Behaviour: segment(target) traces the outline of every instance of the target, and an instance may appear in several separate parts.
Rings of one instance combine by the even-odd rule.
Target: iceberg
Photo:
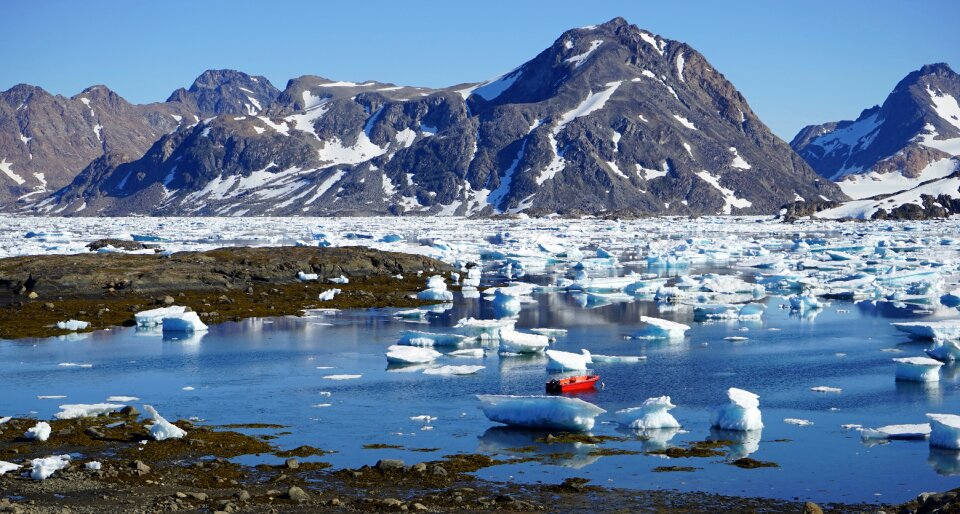
[[[149,428],[150,436],[157,441],[162,441],[168,439],[179,439],[185,437],[187,433],[186,431],[168,421],[159,414],[153,406],[149,405],[144,405],[144,409],[149,415],[154,422]]]
[[[476,373],[485,368],[485,366],[479,365],[446,365],[425,369],[422,373],[429,375],[467,375]]]
[[[647,399],[639,406],[616,411],[619,424],[627,428],[644,430],[652,429],[678,428],[682,425],[667,411],[675,407],[668,395]]]
[[[904,322],[890,323],[898,330],[906,333],[913,337],[923,339],[960,339],[960,320],[945,320],[941,321],[919,322]]]
[[[653,317],[641,316],[640,320],[647,325],[635,334],[633,338],[656,339],[665,339],[676,340],[683,339],[686,331],[690,329],[688,325]]]
[[[47,441],[51,434],[51,426],[46,422],[41,421],[37,423],[31,428],[26,431],[23,436],[26,439],[30,440]]]
[[[500,353],[535,353],[544,351],[549,345],[549,338],[543,335],[520,332],[511,329],[507,330],[501,330],[499,348]]]
[[[949,414],[938,414],[928,413],[927,416],[930,421],[931,430],[930,435],[930,446],[940,448],[955,450],[960,450],[960,416]]]
[[[481,278],[481,270],[479,266],[475,266],[468,269],[466,278],[462,280],[462,286],[476,288],[480,286]]]
[[[820,309],[824,306],[814,295],[808,294],[802,294],[800,295],[794,295],[789,298],[790,306],[791,310],[802,313]]]
[[[459,334],[433,333],[410,330],[402,332],[397,344],[399,345],[424,347],[433,346],[455,347],[475,341],[475,338]]]
[[[500,331],[503,329],[509,329],[513,327],[516,322],[515,320],[502,320],[498,319],[484,320],[472,318],[461,318],[454,327],[471,336],[484,340],[500,338]]]
[[[558,396],[523,396],[501,395],[477,395],[478,399],[481,403],[481,409],[486,417],[492,421],[514,426],[554,430],[587,431],[593,428],[596,416],[607,411],[580,399]]]
[[[193,311],[189,311],[181,314],[166,317],[162,318],[162,332],[195,332],[206,331],[208,327],[200,319],[197,313]]]
[[[942,362],[953,362],[960,358],[960,341],[954,340],[936,340],[931,348],[926,349],[925,352],[928,356]]]
[[[64,469],[69,465],[70,455],[55,455],[43,458],[31,459],[31,468],[30,477],[35,480],[44,480],[50,477],[57,471]]]
[[[431,362],[443,355],[432,349],[423,347],[399,345],[393,345],[388,348],[386,355],[388,363],[397,364],[418,364]]]
[[[90,417],[94,417],[114,412],[125,407],[123,404],[107,403],[99,403],[97,404],[67,404],[58,406],[62,410],[54,415],[56,419],[73,419]]]
[[[168,306],[139,312],[134,315],[135,320],[138,327],[153,327],[162,325],[163,318],[168,317],[175,317],[186,313],[186,307],[182,306]]]
[[[901,381],[924,382],[934,382],[939,381],[939,370],[943,363],[928,357],[909,357],[905,358],[896,358],[892,360],[896,363],[896,379]]]
[[[56,324],[58,329],[64,330],[75,331],[84,330],[89,327],[89,322],[70,319],[71,320],[57,322]]]
[[[496,314],[501,317],[507,317],[512,316],[520,312],[521,308],[521,304],[519,298],[510,294],[506,293],[501,289],[497,289],[494,293],[493,304]]]
[[[960,289],[956,289],[941,295],[940,300],[941,304],[948,307],[956,307],[960,306]]]
[[[445,354],[450,357],[475,358],[483,358],[485,354],[484,349],[480,348],[472,348],[470,349],[462,349],[453,351]]]
[[[761,430],[763,426],[759,404],[759,396],[749,391],[731,387],[727,391],[728,403],[718,407],[713,416],[711,422],[712,426],[723,430],[742,431]]]
[[[560,372],[567,371],[583,371],[587,369],[587,365],[592,363],[590,353],[584,349],[581,354],[556,350],[546,350],[548,361],[546,367],[548,371]]]

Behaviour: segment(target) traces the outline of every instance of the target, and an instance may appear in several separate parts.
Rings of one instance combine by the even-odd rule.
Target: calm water
[[[692,310],[663,311],[648,300],[583,309],[571,293],[545,293],[522,311],[518,327],[569,328],[553,348],[613,355],[647,355],[642,364],[594,364],[607,388],[582,397],[610,411],[600,417],[593,433],[626,436],[613,421],[612,412],[666,393],[678,407],[672,411],[685,430],[662,434],[660,440],[608,443],[602,447],[643,450],[711,438],[730,439],[732,434],[710,433],[710,408],[723,400],[726,387],[737,386],[760,394],[765,426],[760,441],[739,446],[740,455],[778,463],[780,468],[744,470],[728,465],[720,458],[666,460],[650,455],[595,456],[587,445],[545,445],[534,442],[541,434],[495,426],[482,415],[474,396],[480,393],[541,394],[546,378],[545,357],[499,357],[491,350],[484,359],[441,358],[437,364],[482,364],[487,367],[476,375],[453,377],[427,376],[419,368],[387,369],[384,353],[403,329],[442,330],[464,316],[493,317],[489,302],[458,297],[455,308],[429,318],[429,324],[413,324],[392,319],[392,310],[346,311],[305,318],[257,319],[219,325],[195,340],[165,340],[159,335],[121,329],[72,338],[22,342],[0,341],[0,415],[51,417],[62,403],[96,403],[112,395],[132,395],[154,405],[168,418],[198,417],[212,424],[264,422],[289,425],[291,433],[276,440],[284,448],[307,444],[338,452],[322,458],[338,467],[371,464],[380,458],[402,458],[411,463],[457,452],[481,452],[502,456],[515,455],[508,449],[533,445],[552,456],[547,462],[491,467],[479,475],[500,480],[557,482],[568,476],[583,476],[598,484],[644,489],[660,488],[831,501],[903,501],[923,491],[960,487],[960,454],[931,451],[926,441],[900,441],[871,447],[862,443],[857,432],[840,427],[851,423],[872,427],[888,424],[925,422],[925,412],[960,412],[959,369],[944,367],[941,383],[926,387],[895,382],[891,358],[922,354],[923,344],[911,341],[888,325],[898,319],[921,319],[910,307],[836,302],[812,318],[797,317],[780,308],[783,298],[769,296],[763,321],[694,323]],[[624,339],[639,327],[641,315],[659,316],[693,325],[685,342],[672,344]],[[652,468],[665,465],[697,466],[701,470],[679,473],[653,473]],[[363,450],[364,443],[402,444],[405,450]],[[814,393],[809,388],[822,385],[842,388],[842,393]],[[322,378],[331,374],[360,374],[359,379],[339,381]],[[784,417],[812,420],[812,427],[786,424]],[[67,395],[67,399],[38,400],[39,395]],[[434,453],[410,452],[410,448],[442,448]],[[422,414],[437,418],[428,422],[409,419]],[[724,341],[729,335],[749,338],[742,342]],[[62,367],[60,363],[89,364],[93,367]]]

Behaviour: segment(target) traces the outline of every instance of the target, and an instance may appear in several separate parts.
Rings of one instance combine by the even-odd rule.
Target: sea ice
[[[162,319],[162,332],[197,332],[206,331],[208,327],[200,319],[197,313],[192,311],[176,315],[166,316]]]
[[[73,419],[90,417],[94,417],[110,413],[125,407],[123,404],[107,403],[100,403],[96,404],[67,404],[59,406],[61,411],[55,414],[55,418],[60,419]]]
[[[477,395],[484,415],[492,421],[515,426],[544,429],[578,431],[586,431],[592,429],[595,423],[595,417],[607,411],[580,399],[560,396],[522,396],[500,395]]]
[[[401,345],[393,345],[388,348],[386,355],[388,363],[397,364],[415,364],[431,362],[442,356],[442,354],[429,348]]]
[[[137,326],[142,327],[152,327],[161,325],[164,317],[175,317],[186,313],[186,307],[182,306],[169,306],[138,312],[134,316]]]
[[[591,356],[586,350],[582,350],[581,354],[556,350],[546,350],[546,354],[548,359],[547,366],[547,370],[555,372],[572,371],[583,371],[587,369],[587,365],[592,363]]]
[[[933,447],[955,450],[960,450],[960,416],[949,414],[936,414],[928,413],[927,416],[931,423],[930,444]]]
[[[144,409],[153,421],[153,423],[149,428],[150,435],[154,440],[159,441],[170,439],[179,439],[185,437],[187,433],[186,431],[168,421],[159,414],[153,406],[149,405],[144,405]]]
[[[47,441],[51,434],[51,426],[46,422],[40,421],[24,433],[24,439],[43,441]]]
[[[637,338],[664,339],[676,340],[683,339],[686,331],[690,329],[688,325],[654,317],[641,316],[640,320],[647,325],[640,330],[633,337]]]
[[[682,425],[667,411],[675,407],[668,395],[647,399],[639,406],[616,411],[620,425],[633,429],[653,429],[678,428]]]
[[[711,421],[712,426],[725,430],[742,431],[761,430],[763,426],[759,404],[759,396],[751,392],[736,388],[728,388],[727,393],[729,403],[720,406],[715,412]]]
[[[70,455],[55,455],[43,458],[31,459],[31,468],[30,477],[35,480],[44,480],[52,476],[55,472],[63,469],[69,465]]]
[[[429,375],[467,375],[476,373],[485,368],[485,366],[477,365],[446,365],[425,369],[422,373]]]
[[[832,387],[828,386],[816,386],[809,389],[814,392],[829,393],[838,393],[843,392],[841,388]]]
[[[860,431],[862,440],[908,440],[925,439],[931,432],[931,424],[923,423],[925,424],[908,424],[888,425],[874,429],[864,428]]]
[[[901,381],[924,382],[934,382],[939,381],[939,370],[943,363],[928,357],[908,357],[892,359],[896,364],[896,379]]]

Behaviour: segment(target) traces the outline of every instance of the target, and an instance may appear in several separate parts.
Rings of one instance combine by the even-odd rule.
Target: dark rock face
[[[960,109],[956,108],[960,93],[960,77],[945,63],[927,65],[907,75],[893,90],[882,105],[864,110],[856,120],[848,120],[804,127],[790,144],[821,176],[836,181],[862,174],[873,173],[880,175],[896,174],[908,178],[917,178],[932,163],[960,154],[960,144],[950,144],[948,140],[960,138]]]
[[[180,103],[203,118],[220,115],[256,115],[273,102],[281,92],[264,77],[248,75],[234,70],[208,70],[199,76],[189,89],[179,89],[173,92],[167,100],[168,103]]]
[[[540,54],[503,76],[486,82],[434,90],[371,82],[335,82],[311,75],[293,79],[263,111],[222,114],[163,136],[139,159],[121,163],[94,162],[67,187],[33,205],[35,212],[84,215],[163,214],[219,215],[491,214],[662,214],[773,213],[792,200],[845,200],[836,185],[820,177],[756,117],[740,93],[695,50],[682,43],[661,38],[617,18],[599,26],[570,30]],[[185,99],[202,97],[203,86],[196,84],[177,101],[201,109],[212,102]],[[219,76],[199,83],[233,80]]]

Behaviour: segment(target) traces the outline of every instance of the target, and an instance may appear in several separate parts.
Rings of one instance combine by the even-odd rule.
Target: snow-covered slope
[[[835,200],[846,198],[834,184],[817,176],[810,167],[756,117],[740,93],[692,47],[641,30],[618,17],[604,24],[567,31],[537,57],[489,80],[434,90],[371,82],[340,82],[310,75],[291,80],[273,103],[254,113],[224,114],[204,119],[161,138],[141,159],[126,163],[108,156],[94,163],[69,186],[32,206],[37,212],[80,215],[157,214],[232,215],[432,214],[485,215],[500,213],[553,214],[702,214],[771,213],[794,199]]]
[[[949,197],[958,197],[957,191],[949,186],[950,181],[945,179],[960,169],[960,104],[960,77],[947,64],[929,64],[906,76],[893,90],[882,105],[865,110],[857,120],[836,122],[804,128],[790,144],[820,175],[835,181],[846,194],[855,200],[895,195],[880,202],[858,201],[828,214],[853,213],[869,217],[881,211],[889,213],[905,203],[918,204],[920,191],[936,191]],[[913,191],[903,196],[897,193]]]

